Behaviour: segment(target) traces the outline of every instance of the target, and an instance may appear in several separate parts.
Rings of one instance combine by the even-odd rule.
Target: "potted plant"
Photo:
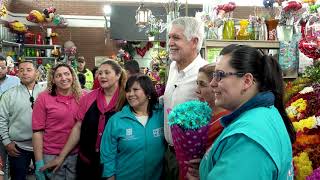
[[[148,36],[149,41],[154,41],[155,36],[159,34],[159,31],[156,29],[150,29],[146,31],[146,35]]]

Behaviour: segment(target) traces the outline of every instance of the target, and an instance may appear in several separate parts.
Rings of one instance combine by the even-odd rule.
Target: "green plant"
[[[306,67],[305,72],[304,70],[303,77],[311,78],[310,79],[314,82],[320,82],[320,62],[315,62],[313,66],[310,66]]]
[[[146,31],[146,35],[149,37],[155,36],[159,34],[160,33],[159,30],[155,29],[150,29]]]

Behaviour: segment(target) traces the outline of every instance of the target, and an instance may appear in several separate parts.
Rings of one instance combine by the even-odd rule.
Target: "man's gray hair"
[[[176,26],[178,26],[184,29],[184,34],[186,37],[189,42],[193,37],[194,37],[198,39],[197,50],[197,52],[200,52],[203,42],[204,34],[204,27],[203,23],[199,21],[194,17],[180,17],[176,19],[175,19],[172,21],[170,26],[169,29],[171,29],[173,25]]]

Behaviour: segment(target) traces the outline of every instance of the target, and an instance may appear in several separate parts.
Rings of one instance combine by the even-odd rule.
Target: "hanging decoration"
[[[140,48],[136,47],[136,53],[142,57],[144,57],[147,51],[149,51],[149,49],[153,47],[153,43],[151,42],[147,42],[147,44],[142,48]]]
[[[9,26],[12,32],[13,31],[15,33],[20,34],[24,34],[26,33],[28,29],[26,25],[16,20],[15,21],[9,22]]]
[[[43,11],[43,13],[45,17],[46,22],[52,22],[53,19],[55,15],[54,13],[56,12],[56,8],[52,7],[48,7],[50,8],[45,8]]]
[[[136,25],[140,28],[143,28],[148,25],[149,19],[151,17],[152,11],[146,8],[145,8],[143,3],[142,2],[136,11],[136,15],[135,17],[136,21]]]
[[[2,1],[3,0],[0,0],[0,4],[1,8],[0,9],[0,17],[2,17],[6,16],[8,12],[7,9]]]
[[[301,25],[301,29],[302,37],[298,45],[299,50],[308,57],[314,59],[314,61],[320,58],[320,53],[318,49],[318,37],[320,37],[320,30],[319,32],[320,23],[319,18],[315,16],[311,15],[309,19],[307,21],[309,22],[302,22]]]
[[[35,23],[43,23],[45,19],[44,18],[42,14],[37,10],[32,10],[28,15],[26,18],[28,21]]]
[[[76,55],[77,51],[77,47],[75,46],[74,42],[73,42],[69,40],[70,41],[66,41],[64,44],[64,52],[67,54],[65,55],[72,56]]]
[[[35,23],[39,23],[41,25],[39,26],[47,25],[47,24],[52,22],[54,26],[60,26],[64,27],[68,25],[66,19],[59,14],[56,14],[56,8],[51,6],[52,7],[45,8],[40,14],[40,11],[36,10],[32,10],[28,15],[26,18],[28,21]]]

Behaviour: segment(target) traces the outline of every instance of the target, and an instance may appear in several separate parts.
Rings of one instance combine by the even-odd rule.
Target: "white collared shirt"
[[[188,101],[197,99],[195,91],[197,86],[196,81],[199,69],[200,68],[209,63],[202,58],[200,54],[199,54],[194,61],[190,64],[184,69],[179,72],[175,61],[172,62],[170,66],[169,75],[165,90],[163,97],[164,103],[164,130],[165,138],[170,145],[173,145],[173,142],[170,128],[168,124],[168,113],[173,107],[177,105]]]

